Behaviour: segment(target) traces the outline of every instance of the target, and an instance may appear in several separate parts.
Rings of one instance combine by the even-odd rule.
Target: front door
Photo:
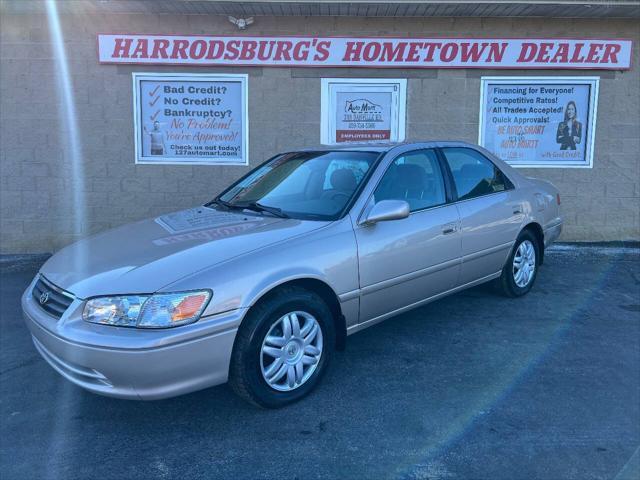
[[[523,216],[522,207],[514,198],[513,187],[508,179],[492,162],[479,152],[473,149],[461,147],[451,147],[442,149],[452,175],[457,195],[457,200],[462,230],[462,261],[459,284],[464,285],[487,277],[500,271],[504,264],[521,226]]]
[[[380,318],[454,287],[458,279],[461,243],[458,227],[459,219],[456,206],[448,203],[442,169],[435,150],[428,149],[403,153],[391,163],[375,190],[370,203],[391,199],[404,200],[409,203],[411,214],[405,219],[380,222],[373,225],[356,225],[355,231],[358,247],[361,296],[360,321],[364,322]]]

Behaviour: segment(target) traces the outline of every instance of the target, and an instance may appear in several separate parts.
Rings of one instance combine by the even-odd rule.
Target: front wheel
[[[335,333],[330,309],[317,294],[297,287],[285,287],[258,304],[249,312],[238,332],[230,365],[230,385],[238,395],[256,405],[268,408],[277,408],[300,399],[309,393],[316,385],[327,368],[335,345]]]
[[[530,291],[535,281],[539,264],[540,252],[540,246],[538,240],[532,232],[525,230],[520,234],[515,243],[511,253],[503,269],[499,282],[502,292],[506,295],[512,297],[517,297],[522,296]]]

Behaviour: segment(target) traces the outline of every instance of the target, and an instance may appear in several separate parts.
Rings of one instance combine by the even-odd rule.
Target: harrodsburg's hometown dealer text
[[[543,38],[411,38],[271,36],[157,35],[112,34],[98,34],[98,54],[100,63],[152,64],[273,66],[312,67],[346,67],[447,68],[561,68],[630,69],[632,40],[587,38],[583,39]]]
[[[598,78],[586,77],[483,77],[482,85],[479,144],[514,166],[534,167],[539,166],[592,167],[594,133],[595,129],[595,111],[597,103]]]
[[[246,75],[217,75],[195,74],[183,75],[134,73],[134,108],[136,144],[136,163],[193,164],[247,164]]]

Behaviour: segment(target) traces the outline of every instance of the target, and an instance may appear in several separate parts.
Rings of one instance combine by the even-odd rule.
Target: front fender
[[[301,236],[283,241],[260,250],[254,251],[195,273],[166,287],[166,291],[191,290],[210,288],[213,292],[213,297],[203,315],[212,315],[231,310],[250,307],[266,293],[284,283],[299,279],[312,279],[324,282],[341,298],[351,298],[350,293],[358,291],[358,278],[357,251],[354,234],[349,218],[345,217],[322,228]]]

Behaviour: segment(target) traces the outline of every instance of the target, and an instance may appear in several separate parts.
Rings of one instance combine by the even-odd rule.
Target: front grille
[[[54,317],[59,319],[74,300],[73,296],[51,283],[42,276],[40,276],[33,289],[32,294],[35,301],[40,307],[43,310]]]

